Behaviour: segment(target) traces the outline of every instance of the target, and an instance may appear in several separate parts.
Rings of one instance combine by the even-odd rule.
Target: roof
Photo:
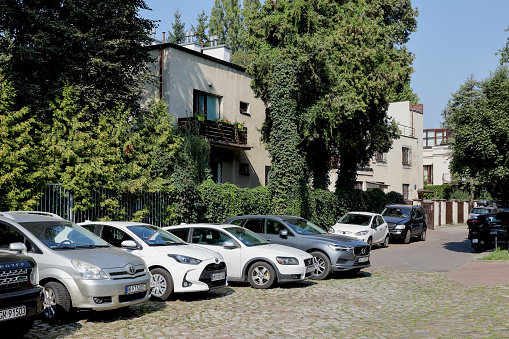
[[[164,227],[162,228],[165,229],[179,228],[186,227],[201,228],[206,227],[219,229],[223,229],[233,227],[239,227],[239,226],[227,224],[219,224],[205,223],[187,224],[183,223],[183,224]]]

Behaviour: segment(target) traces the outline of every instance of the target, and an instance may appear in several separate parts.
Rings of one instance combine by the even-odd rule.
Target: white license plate
[[[367,262],[369,259],[369,257],[362,257],[358,259],[358,262]]]
[[[127,295],[141,292],[145,292],[147,289],[146,284],[136,284],[138,285],[134,285],[126,286],[125,293]]]
[[[478,239],[472,239],[472,243],[477,244],[478,243]]]
[[[224,280],[226,277],[226,273],[224,272],[220,272],[216,273],[212,273],[211,276],[211,281]]]
[[[19,306],[14,308],[4,309],[0,310],[0,321],[16,318],[25,316],[26,314],[26,306]]]

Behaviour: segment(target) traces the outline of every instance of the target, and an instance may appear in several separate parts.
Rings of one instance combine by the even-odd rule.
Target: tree
[[[500,55],[501,55],[500,64],[509,63],[509,38],[508,36],[507,41],[505,47],[500,50],[495,54]],[[505,30],[505,31],[509,32],[509,28]]]
[[[173,31],[168,31],[169,35],[167,39],[167,42],[178,44],[183,43],[185,40],[186,35],[185,30],[185,23],[181,22],[181,18],[180,11],[178,7],[174,13],[174,22],[172,23],[172,27]]]
[[[242,47],[241,39],[241,30],[243,18],[241,15],[241,9],[240,0],[215,0],[215,3],[212,9],[209,24],[209,34],[218,36],[220,41],[230,47],[233,54]]]
[[[51,121],[50,103],[60,94],[66,83],[72,83],[78,92],[82,101],[81,106],[88,106],[88,117],[96,123],[101,114],[114,107],[120,101],[125,103],[135,114],[139,109],[139,102],[146,68],[150,58],[143,46],[151,41],[148,33],[153,29],[155,22],[138,17],[139,10],[148,8],[143,0],[110,1],[104,0],[76,0],[72,1],[48,0],[21,1],[16,0],[4,0],[0,6],[0,49],[2,53],[0,64],[5,76],[10,78],[17,93],[14,109],[18,110],[25,106],[40,116],[45,123]]]
[[[208,37],[206,31],[208,27],[208,22],[207,24],[208,17],[203,9],[201,13],[197,18],[197,23],[198,21],[197,27],[192,26],[192,30],[198,42],[204,44],[208,41]]]
[[[274,60],[295,65],[296,80],[293,84],[296,102],[294,114],[297,119],[302,151],[310,170],[309,174],[316,188],[326,188],[331,158],[336,157],[339,162],[337,189],[354,189],[357,168],[368,162],[376,152],[387,152],[399,134],[396,125],[386,116],[390,96],[409,81],[413,56],[407,51],[405,44],[416,27],[416,12],[409,1],[391,0],[383,3],[363,0],[331,1],[282,0],[275,2],[266,2],[260,10],[251,12],[245,19],[247,55],[244,59],[248,71],[253,77],[252,86],[255,94],[271,107],[276,99],[271,93],[272,84],[276,81]],[[264,127],[266,142],[271,143],[270,132],[274,127],[269,116]]]
[[[443,112],[444,120],[444,127],[454,129],[454,136],[451,142],[451,167],[452,171],[471,181],[476,180],[490,191],[492,196],[504,199],[509,199],[509,160],[507,156],[509,148],[509,68],[501,66],[483,81],[477,82],[471,77],[463,84],[450,100]]]

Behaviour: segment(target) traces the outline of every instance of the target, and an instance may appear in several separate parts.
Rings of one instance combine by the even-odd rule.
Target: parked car
[[[97,235],[112,245],[125,251],[136,255],[144,259],[152,275],[150,285],[153,298],[160,300],[167,300],[173,292],[179,293],[205,291],[216,288],[226,286],[227,268],[222,256],[216,252],[194,245],[188,244],[176,236],[154,225],[136,222],[110,221],[87,221],[80,224],[80,225]]]
[[[483,214],[492,213],[496,213],[501,211],[496,207],[491,206],[487,206],[485,207],[474,207],[470,212],[468,218],[471,219],[476,219],[479,215]]]
[[[426,222],[426,216],[422,207],[418,205],[387,205],[381,214],[387,223],[388,225],[391,238],[400,239],[406,244],[410,243],[411,237],[418,237],[419,240],[424,241],[426,240],[427,227]]]
[[[150,275],[144,262],[135,256],[113,248],[104,241],[81,227],[54,214],[41,212],[0,212],[0,246],[7,246],[14,242],[21,242],[26,246],[28,254],[35,260],[39,268],[40,283],[44,288],[44,319],[49,322],[59,322],[67,317],[70,312],[77,309],[84,309],[101,311],[130,306],[147,300],[149,296]]]
[[[331,233],[340,234],[353,237],[366,242],[370,245],[380,245],[383,247],[388,247],[390,237],[387,223],[380,214],[368,212],[348,212],[340,219],[337,222],[330,230]]]
[[[349,271],[353,273],[370,266],[370,246],[365,242],[349,237],[328,233],[318,226],[302,218],[294,216],[274,215],[246,215],[226,219],[225,223],[241,226],[254,232],[266,239],[271,243],[284,245],[297,248],[309,253],[315,258],[315,269],[313,279],[320,280],[328,278],[332,271]]]
[[[496,213],[479,214],[476,218],[471,218],[467,220],[468,232],[468,239],[471,240],[471,246],[477,253],[492,248],[496,245],[503,243],[507,244],[509,239],[509,212],[500,212]]]
[[[270,244],[264,239],[248,229],[233,225],[191,224],[163,227],[168,231],[189,242],[218,252],[223,256],[228,268],[228,281],[249,282],[253,288],[270,288],[275,282],[282,283],[295,282],[310,278],[314,275],[315,267],[313,257],[309,254],[296,248],[275,244]]]
[[[42,299],[43,288],[39,285],[39,276],[37,264],[31,257],[20,254],[26,252],[26,246],[22,243],[10,243],[7,249],[3,243],[0,252],[0,331],[2,331],[4,337],[15,337],[24,335],[30,330],[37,314],[41,313],[43,308]]]

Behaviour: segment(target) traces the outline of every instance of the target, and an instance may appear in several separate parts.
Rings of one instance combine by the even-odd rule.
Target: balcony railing
[[[194,117],[187,118],[178,118],[178,126],[187,128],[193,132],[205,137],[212,143],[228,144],[233,145],[247,145],[247,128],[245,127],[239,128],[234,124],[223,123],[209,120],[199,121]]]
[[[400,129],[401,133],[402,136],[413,137],[415,136],[414,130],[416,130],[413,127],[407,126],[400,124],[398,124],[398,128]]]

